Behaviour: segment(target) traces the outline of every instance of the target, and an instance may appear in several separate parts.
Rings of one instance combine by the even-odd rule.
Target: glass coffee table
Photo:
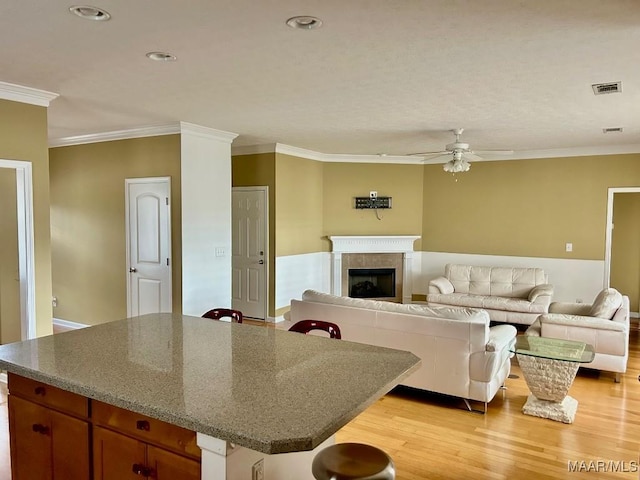
[[[572,384],[580,364],[592,362],[594,358],[594,351],[591,345],[580,342],[533,336],[519,335],[511,351],[515,353],[522,371],[525,380],[531,392],[523,408],[523,413],[566,423],[573,423],[578,403],[575,399],[567,395]]]

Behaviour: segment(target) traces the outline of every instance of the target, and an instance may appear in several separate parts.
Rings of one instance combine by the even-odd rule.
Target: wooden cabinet
[[[97,401],[90,401],[80,395],[9,373],[9,419],[11,450],[12,480],[138,480],[149,477],[155,480],[199,480],[201,473],[201,451],[197,445],[195,432],[142,415]]]
[[[90,478],[89,439],[89,422],[85,419],[73,416],[83,411],[77,408],[83,402],[76,402],[77,398],[88,404],[87,400],[77,396],[70,404],[70,409],[58,403],[60,390],[20,377],[9,375],[9,421],[11,450],[12,480],[85,480]],[[69,411],[75,414],[70,416]]]
[[[197,446],[194,432],[136,413],[99,402],[93,402],[93,411],[92,416],[94,424],[93,439],[93,452],[94,480],[122,480],[146,478],[152,478],[156,480],[200,480],[200,451]]]
[[[152,478],[158,480],[200,480],[200,462],[168,451],[116,432],[95,425],[93,436],[93,446],[94,480],[133,480],[143,478]]]

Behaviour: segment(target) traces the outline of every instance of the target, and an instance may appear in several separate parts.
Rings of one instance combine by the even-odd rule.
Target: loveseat
[[[308,290],[302,294],[302,300],[292,300],[288,319],[294,323],[304,319],[329,321],[339,325],[343,341],[351,341],[410,351],[422,359],[421,367],[403,381],[403,385],[463,398],[471,410],[468,400],[483,402],[485,412],[487,403],[492,399],[503,384],[510,371],[510,346],[515,342],[516,328],[510,325],[489,326],[489,316],[485,311],[465,308],[435,307],[342,297]]]
[[[595,353],[593,362],[581,365],[581,367],[614,372],[616,382],[620,382],[620,374],[625,372],[627,366],[630,322],[629,307],[629,298],[611,287],[599,293],[592,304],[553,302],[550,306],[548,314],[540,315],[536,321],[526,330],[526,335],[539,336],[584,342],[593,346]]]
[[[549,284],[547,276],[541,268],[496,267],[446,264],[444,275],[430,281],[427,297],[427,304],[431,306],[454,306],[486,309],[491,321],[531,325],[540,314],[547,313],[553,294],[553,286]]]

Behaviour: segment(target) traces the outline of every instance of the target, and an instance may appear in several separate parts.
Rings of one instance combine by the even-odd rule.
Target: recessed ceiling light
[[[150,52],[146,54],[146,57],[150,59],[155,61],[172,62],[177,60],[177,57],[169,53],[163,52]]]
[[[292,28],[308,30],[318,28],[322,25],[322,20],[316,17],[310,16],[297,16],[289,18],[285,23]]]
[[[97,21],[106,21],[110,19],[111,15],[106,11],[97,7],[84,5],[77,5],[69,7],[69,11],[74,14],[82,18]]]

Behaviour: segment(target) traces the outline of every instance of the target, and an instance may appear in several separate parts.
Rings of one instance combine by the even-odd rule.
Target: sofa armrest
[[[548,324],[557,325],[570,328],[571,327],[589,328],[594,329],[624,332],[629,327],[622,322],[616,322],[606,319],[581,315],[576,315],[553,313],[540,315],[538,318],[542,326]]]
[[[591,304],[580,303],[560,302],[551,302],[549,309],[549,313],[555,313],[587,316],[591,309]]]
[[[541,284],[534,287],[530,292],[528,298],[529,302],[534,302],[540,297],[549,297],[544,299],[539,300],[547,302],[548,300],[549,304],[554,292],[554,287],[550,284]],[[540,304],[540,301],[536,302]]]
[[[429,293],[435,293],[448,294],[454,292],[454,286],[445,276],[441,276],[433,279],[429,282]]]
[[[484,350],[491,352],[500,351],[511,346],[517,334],[517,331],[515,327],[511,325],[497,325],[489,329],[489,339]]]

